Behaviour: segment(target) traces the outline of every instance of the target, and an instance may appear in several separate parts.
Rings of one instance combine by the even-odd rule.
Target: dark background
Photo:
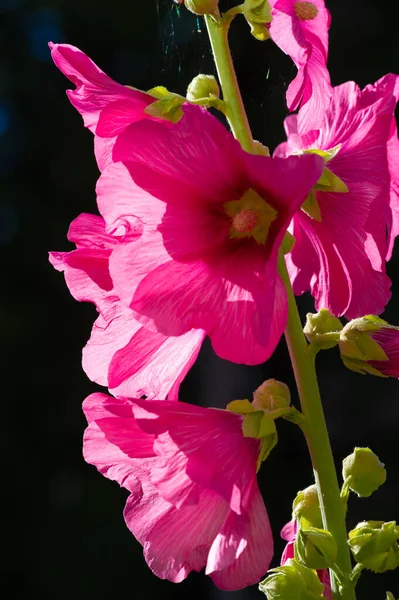
[[[0,202],[2,378],[2,430],[0,434],[2,466],[2,509],[1,544],[4,555],[0,585],[1,600],[62,600],[140,598],[229,598],[202,575],[192,574],[185,583],[177,585],[155,579],[143,561],[140,547],[124,525],[122,514],[126,493],[85,464],[81,455],[81,438],[85,425],[80,402],[97,387],[89,382],[80,367],[80,350],[87,340],[95,314],[94,306],[75,303],[60,276],[47,263],[47,250],[69,250],[65,235],[70,221],[81,212],[96,212],[94,188],[98,174],[92,151],[92,137],[63,93],[70,84],[51,63],[46,41],[67,42],[80,47],[117,81],[145,89],[161,84],[182,94],[197,72],[214,72],[204,25],[183,9],[179,16],[171,0],[47,0],[0,0]],[[384,380],[345,371],[335,350],[323,353],[318,360],[323,399],[337,465],[355,446],[369,445],[387,465],[388,482],[369,499],[350,498],[348,522],[351,527],[362,519],[398,519],[399,478],[398,437],[399,421],[399,384],[396,379]],[[394,0],[331,0],[328,4],[333,16],[329,64],[333,85],[354,78],[362,87],[389,72],[399,72],[397,25]],[[251,38],[244,20],[236,19],[231,32],[232,49],[254,136],[273,148],[283,139],[284,93],[296,71],[289,60],[270,41],[262,44]],[[229,364],[214,357],[207,343],[183,385],[182,400],[223,407],[230,400],[247,396],[267,377],[276,377],[295,387],[285,345],[282,341],[272,360],[262,367],[250,368]],[[313,482],[305,443],[294,426],[282,421],[279,425],[280,443],[260,472],[260,482],[276,538],[275,566],[283,546],[278,533],[290,516],[290,505],[297,491]],[[386,588],[399,595],[399,572],[382,575],[362,575],[357,598],[383,600]],[[394,296],[384,317],[399,325],[399,249],[387,269],[392,278]],[[238,600],[262,598],[255,587],[230,595]],[[311,298],[300,298],[301,314],[313,309]]]

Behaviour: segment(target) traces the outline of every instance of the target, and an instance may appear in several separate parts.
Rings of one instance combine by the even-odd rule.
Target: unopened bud
[[[310,313],[307,314],[307,321],[304,330],[305,335],[310,343],[318,350],[332,348],[338,344],[340,339],[339,334],[343,327],[339,319],[335,317],[326,309],[321,309],[318,313],[314,314]]]
[[[254,393],[253,406],[269,412],[272,412],[279,409],[289,407],[291,402],[290,392],[287,385],[274,379],[269,379],[260,385]]]
[[[202,99],[210,97],[210,96],[219,97],[220,93],[219,85],[213,75],[200,74],[192,80],[187,89],[187,93],[186,98],[191,102]]]
[[[352,370],[363,373],[379,374],[368,361],[386,361],[388,358],[381,346],[373,339],[372,334],[379,331],[387,325],[390,326],[386,322],[373,315],[369,315],[350,321],[341,331],[339,344],[342,359],[345,365]]]
[[[280,600],[284,599],[297,600],[318,600],[323,598],[323,587],[315,571],[299,564],[296,560],[289,559],[285,565],[269,571],[270,575],[263,581],[259,585],[259,589],[264,592],[268,600]]]
[[[386,471],[383,464],[376,455],[368,448],[355,448],[353,453],[344,459],[343,464],[343,475],[344,481],[348,487],[360,497],[368,497],[382,485],[386,480]]]
[[[321,569],[328,568],[336,562],[337,552],[337,545],[330,532],[325,530],[313,527],[304,529],[300,528],[297,535],[296,546],[296,558],[306,566],[312,569]]]
[[[293,503],[293,517],[298,521],[304,521],[311,526],[321,528],[322,526],[322,519],[316,485],[313,484],[301,491],[299,491]]]
[[[197,15],[217,14],[219,1],[217,0],[185,0],[185,5],[189,11]]]
[[[399,565],[399,548],[398,544],[399,534],[399,527],[397,527],[395,522],[368,521],[359,523],[355,529],[349,532],[349,538],[348,542],[354,557],[357,562],[366,568],[378,573],[396,569]]]

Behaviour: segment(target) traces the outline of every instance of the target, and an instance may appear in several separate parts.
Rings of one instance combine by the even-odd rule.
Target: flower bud
[[[388,591],[386,594],[386,600],[395,600],[394,595],[390,592]]]
[[[216,14],[218,13],[218,8],[219,0],[185,0],[185,5],[189,11],[197,15]]]
[[[274,379],[269,379],[260,385],[254,393],[253,406],[269,412],[272,412],[281,408],[286,408],[290,406],[291,400],[289,389],[287,385]]]
[[[220,93],[219,85],[213,75],[200,74],[192,80],[187,89],[187,93],[186,98],[191,102],[202,99],[210,97],[210,96],[219,97]]]
[[[270,575],[259,584],[259,589],[264,592],[268,600],[280,600],[284,599],[297,600],[317,600],[323,598],[323,587],[315,571],[301,565],[297,561],[289,559],[285,565],[269,571]]]
[[[307,321],[304,330],[305,335],[310,343],[318,350],[323,349],[331,349],[339,343],[339,333],[343,327],[339,319],[335,317],[326,309],[321,309],[318,313],[314,314],[310,313],[307,314]]]
[[[395,522],[368,521],[359,523],[353,531],[349,532],[349,538],[348,542],[354,557],[356,561],[364,567],[377,573],[381,573],[399,567],[399,548],[397,540],[399,539],[399,527],[397,527]]]
[[[390,376],[399,377],[399,362],[397,358],[399,346],[399,328],[393,326],[373,315],[368,315],[349,322],[341,332],[339,345],[342,359],[346,367],[356,372],[373,374],[379,376]]]
[[[298,532],[295,549],[296,553],[295,556],[304,565],[312,569],[321,569],[328,568],[336,562],[337,552],[337,545],[330,532],[325,530],[313,527],[304,529],[300,528]]]
[[[353,453],[345,458],[343,462],[343,478],[348,487],[360,497],[368,497],[382,485],[386,480],[386,471],[383,464],[376,455],[368,448],[355,448]]]
[[[264,41],[270,38],[269,30],[266,25],[272,21],[271,7],[268,0],[245,0],[243,7],[243,13],[247,21],[251,28],[251,34],[260,41]]]
[[[320,528],[322,527],[322,519],[316,485],[314,484],[301,491],[299,491],[293,503],[293,517],[298,521],[303,522],[307,525]]]

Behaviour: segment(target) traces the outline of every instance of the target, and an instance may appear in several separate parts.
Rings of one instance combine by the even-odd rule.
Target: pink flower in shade
[[[284,549],[281,559],[280,564],[283,565],[290,559],[294,559],[294,547],[297,531],[297,522],[294,518],[284,526],[281,532],[281,537],[288,542]],[[328,568],[316,571],[321,582],[324,586],[324,597],[329,600],[333,600]]]
[[[287,0],[269,0],[272,14],[272,20],[270,26],[270,34],[273,40],[293,61],[298,69],[297,76],[288,87],[287,94],[288,109],[294,112],[301,104],[301,109],[298,116],[298,130],[302,135],[318,128],[322,125],[332,92],[329,73],[327,68],[328,46],[328,34],[330,23],[330,14],[325,5],[324,0],[301,1]]]
[[[192,329],[203,329],[210,335],[214,349],[219,356],[238,363],[255,364],[263,362],[271,355],[284,329],[287,316],[287,302],[283,284],[277,273],[277,255],[289,222],[320,175],[323,165],[319,156],[291,157],[285,160],[249,155],[214,117],[199,107],[187,106],[180,122],[168,128],[157,122],[148,120],[131,125],[119,136],[114,148],[114,159],[123,161],[109,166],[100,177],[97,189],[99,207],[110,231],[127,222],[143,231],[140,239],[117,245],[110,256],[110,273],[117,293],[124,303],[138,313],[143,324],[166,335],[181,335]]]
[[[192,330],[179,337],[168,337],[160,333],[147,330],[135,319],[133,311],[123,305],[115,293],[109,273],[109,257],[114,247],[124,239],[135,239],[135,234],[128,235],[123,238],[105,233],[105,223],[101,217],[82,213],[71,225],[68,235],[69,240],[76,243],[77,249],[70,252],[50,252],[50,261],[57,270],[64,272],[66,281],[71,293],[77,300],[93,302],[100,313],[93,327],[91,337],[83,351],[83,367],[90,379],[109,388],[112,394],[140,396],[144,395],[148,398],[169,399],[177,400],[179,385],[196,359],[205,335],[204,331]]]
[[[329,157],[325,167],[345,183],[349,191],[345,193],[319,190],[314,193],[320,214],[311,216],[302,210],[295,214],[290,229],[296,241],[292,251],[287,257],[289,269],[294,291],[297,295],[309,290],[315,298],[317,309],[327,308],[335,315],[343,315],[352,318],[369,313],[380,314],[390,298],[390,281],[385,272],[385,258],[387,254],[387,229],[392,218],[392,203],[398,200],[391,195],[391,175],[388,167],[387,146],[392,137],[392,119],[397,99],[395,90],[398,76],[388,75],[361,91],[355,83],[348,82],[333,89],[333,96],[322,127],[317,135],[299,135],[296,116],[287,117],[285,124],[288,140],[277,148],[275,154],[280,157],[304,151],[324,150]]]
[[[95,150],[98,167],[102,170],[112,161],[112,149],[118,135],[130,124],[142,119],[151,118],[143,110],[155,100],[152,96],[138,90],[119,84],[106,75],[91,59],[76,47],[66,44],[55,44],[51,42],[49,45],[54,62],[61,72],[76,85],[76,90],[67,90],[68,97],[73,106],[79,111],[83,118],[85,126],[95,134]]]
[[[144,549],[144,556],[150,568],[157,576],[177,583],[185,579],[192,570],[199,571],[204,567],[217,586],[226,590],[239,589],[258,582],[268,568],[273,552],[273,540],[267,513],[256,481],[256,468],[261,445],[261,440],[242,437],[242,416],[226,411],[198,407],[182,403],[135,400],[120,400],[101,394],[93,394],[86,399],[83,406],[89,425],[84,435],[84,456],[86,461],[95,465],[103,475],[116,481],[130,492],[124,514],[127,525]]]

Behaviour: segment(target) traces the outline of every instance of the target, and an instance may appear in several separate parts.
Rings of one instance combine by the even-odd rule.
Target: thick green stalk
[[[286,288],[288,300],[288,320],[285,334],[295,375],[303,413],[306,418],[304,429],[311,458],[323,517],[324,527],[331,532],[338,546],[337,571],[348,577],[352,570],[349,548],[347,542],[344,507],[340,497],[340,492],[320,396],[315,368],[315,356],[313,352],[307,352],[308,345],[304,335],[300,318],[286,267],[284,256],[281,254],[279,261],[279,271]],[[228,44],[228,24],[222,20],[216,20],[210,16],[205,16],[206,23],[226,107],[226,115],[234,135],[246,151],[254,153],[254,146],[251,132],[238,85]],[[340,590],[333,572],[330,573],[334,600],[355,600],[353,585],[346,585]]]
[[[286,289],[288,301],[288,318],[285,335],[293,367],[302,409],[306,422],[304,429],[312,462],[315,480],[318,492],[324,527],[333,535],[338,547],[337,565],[344,574],[349,575],[352,569],[349,548],[347,544],[347,536],[344,505],[340,497],[340,491],[321,400],[318,385],[315,367],[315,352],[309,352],[287,270],[284,257],[281,252],[279,262],[279,273],[282,278]],[[355,600],[355,593],[352,585],[345,586],[341,593],[333,573],[330,573],[334,598],[345,600]]]
[[[234,136],[241,144],[246,151],[252,153],[253,151],[253,140],[234,69],[228,43],[228,34],[229,24],[221,20],[216,20],[209,15],[205,15],[205,20],[221,87],[223,92],[223,98],[226,104],[226,111],[225,113]]]

